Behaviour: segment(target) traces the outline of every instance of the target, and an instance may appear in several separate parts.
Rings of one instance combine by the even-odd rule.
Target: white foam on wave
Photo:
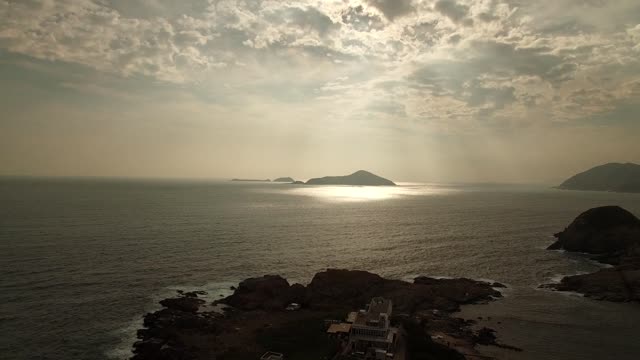
[[[538,284],[539,287],[539,285],[548,284],[559,284],[564,277],[572,276],[589,274],[591,272],[583,271],[579,271],[571,274],[555,274],[550,277],[548,281],[542,284]]]
[[[137,330],[142,329],[144,320],[143,316],[147,313],[159,310],[161,307],[158,302],[167,298],[178,296],[177,290],[181,290],[185,292],[194,291],[206,291],[205,295],[198,295],[199,298],[205,300],[206,306],[211,307],[205,310],[215,311],[221,308],[209,305],[214,301],[221,299],[232,294],[231,286],[237,286],[239,281],[230,281],[211,282],[201,286],[186,285],[182,286],[179,285],[169,286],[150,296],[150,301],[145,307],[144,313],[126,323],[126,324],[112,333],[119,339],[118,344],[112,349],[105,353],[106,357],[110,359],[128,359],[133,355],[132,351],[132,347],[137,338]]]

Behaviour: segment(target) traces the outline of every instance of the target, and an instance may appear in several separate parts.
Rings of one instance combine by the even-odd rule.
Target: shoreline
[[[247,279],[241,282],[230,296],[210,303],[199,298],[200,293],[183,293],[179,296],[161,301],[164,309],[144,315],[145,328],[138,330],[139,341],[134,344],[134,359],[138,360],[159,358],[168,359],[189,358],[188,356],[238,359],[250,358],[264,350],[273,350],[269,344],[280,350],[291,353],[294,359],[298,358],[296,344],[277,344],[281,342],[294,341],[297,333],[314,329],[303,341],[314,338],[313,354],[318,356],[323,350],[322,345],[326,336],[318,324],[329,316],[337,317],[358,309],[367,298],[375,296],[384,296],[394,300],[394,312],[393,321],[403,327],[422,329],[418,331],[420,339],[433,351],[440,354],[461,354],[455,349],[471,354],[477,344],[490,344],[512,348],[498,342],[494,330],[486,328],[476,331],[470,329],[475,322],[454,317],[462,304],[479,304],[491,302],[502,297],[501,293],[493,288],[504,288],[503,284],[483,282],[464,278],[452,279],[439,279],[427,277],[418,277],[411,283],[400,280],[385,279],[369,272],[331,269],[315,275],[309,284],[305,286],[298,284],[289,285],[285,279],[277,276]],[[217,304],[224,304],[230,307],[221,314],[203,310]],[[302,309],[298,311],[284,311],[283,307],[294,300],[302,304]],[[438,341],[446,336],[456,339],[455,346],[450,347]],[[286,341],[279,337],[269,338],[284,330],[288,335],[284,338],[294,338]],[[443,359],[452,357],[433,357]]]

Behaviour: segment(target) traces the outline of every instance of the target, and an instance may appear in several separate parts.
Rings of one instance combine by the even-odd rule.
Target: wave
[[[175,285],[166,287],[150,297],[150,301],[145,308],[145,312],[134,319],[130,320],[112,333],[118,340],[117,345],[105,353],[107,359],[128,359],[133,355],[132,351],[132,347],[137,338],[137,330],[144,328],[144,314],[162,309],[158,302],[164,299],[177,296],[179,290],[184,292],[195,291],[205,291],[207,294],[197,295],[209,305],[214,301],[233,294],[232,286],[237,286],[240,280],[236,281],[228,280],[227,281],[213,282],[208,283],[202,286],[186,285]],[[217,308],[213,308],[207,310],[215,311]]]

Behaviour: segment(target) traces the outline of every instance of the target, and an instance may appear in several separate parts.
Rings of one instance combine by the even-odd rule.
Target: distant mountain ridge
[[[293,183],[295,180],[293,178],[289,177],[280,177],[275,179],[271,182],[286,182]]]
[[[576,190],[599,191],[628,192],[640,192],[640,165],[632,163],[610,163],[598,166],[578,174],[566,180],[558,187],[559,189]]]
[[[272,180],[268,179],[246,179],[238,178],[234,178],[230,181],[243,182],[269,182]]]
[[[396,184],[390,180],[384,178],[364,170],[359,170],[349,175],[343,176],[327,176],[320,178],[312,178],[305,183],[308,185],[351,185],[374,186],[395,186]]]

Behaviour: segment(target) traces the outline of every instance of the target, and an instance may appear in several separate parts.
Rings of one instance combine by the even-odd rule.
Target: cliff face
[[[328,176],[320,178],[314,178],[307,181],[306,184],[313,185],[350,185],[373,186],[395,186],[395,183],[389,180],[376,175],[364,170],[359,170],[350,175],[342,176]]]
[[[631,163],[610,163],[604,165],[598,166],[569,178],[559,186],[560,189],[575,190],[609,191],[622,192],[640,192],[640,165]]]

